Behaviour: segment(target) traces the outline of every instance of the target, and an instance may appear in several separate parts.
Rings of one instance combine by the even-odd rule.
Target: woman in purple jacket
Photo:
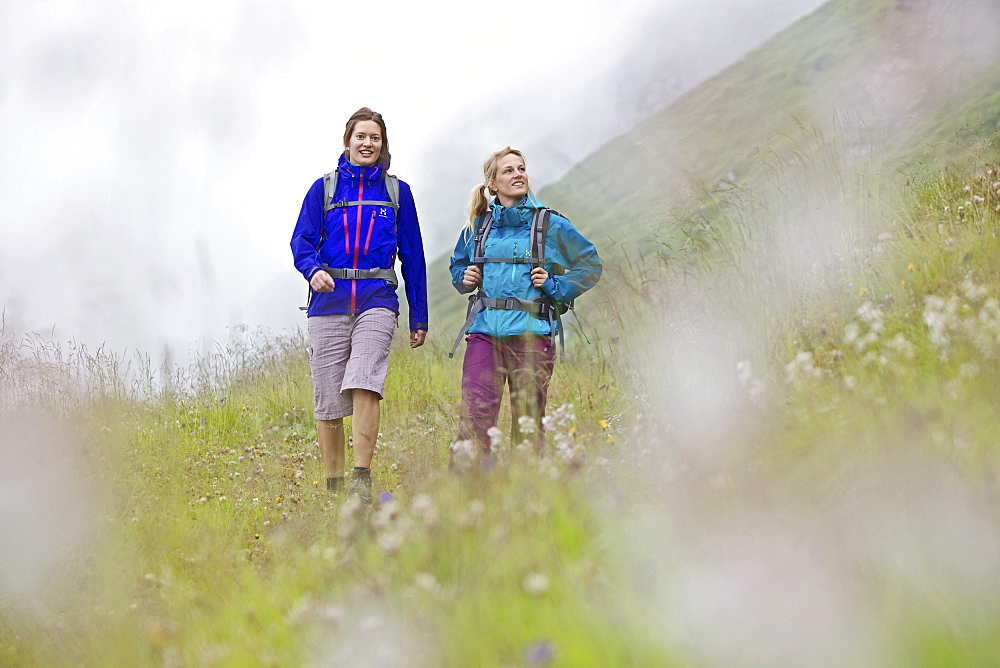
[[[391,159],[383,116],[364,106],[348,119],[344,136],[344,149],[336,171],[316,181],[307,193],[290,243],[296,268],[310,284],[310,297],[307,309],[318,442],[330,491],[338,492],[345,487],[345,439],[343,417],[352,416],[354,468],[349,490],[366,501],[371,501],[370,467],[380,423],[380,406],[388,364],[389,349],[399,312],[394,263],[399,256],[406,292],[409,314],[410,348],[422,346],[428,326],[425,263],[421,235],[412,193],[407,184],[386,173]]]

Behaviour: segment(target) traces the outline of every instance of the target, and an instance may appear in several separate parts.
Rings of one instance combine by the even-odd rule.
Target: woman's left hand
[[[536,267],[531,270],[530,275],[531,281],[535,288],[540,288],[544,282],[549,278],[549,274],[543,267]]]
[[[416,348],[421,346],[425,343],[426,331],[424,330],[415,330],[410,332],[410,348]]]

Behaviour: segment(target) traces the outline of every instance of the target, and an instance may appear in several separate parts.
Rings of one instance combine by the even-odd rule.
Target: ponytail
[[[469,207],[469,219],[466,227],[471,233],[475,233],[476,220],[488,210],[488,200],[485,192],[487,188],[484,184],[479,184],[472,189]]]

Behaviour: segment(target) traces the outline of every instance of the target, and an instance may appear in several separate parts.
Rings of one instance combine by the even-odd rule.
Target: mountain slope
[[[680,230],[670,229],[670,211],[682,205],[695,189],[732,181],[749,188],[764,181],[772,165],[805,151],[807,142],[838,141],[847,155],[880,161],[885,166],[921,159],[923,144],[944,141],[950,132],[966,123],[996,122],[1000,58],[1000,10],[988,1],[870,0],[833,0],[672,104],[601,147],[558,182],[538,193],[543,202],[567,215],[598,246],[611,271],[594,292],[606,296],[617,288],[614,268],[625,261],[622,248],[638,249],[680,238]],[[448,284],[447,257],[430,266],[431,304],[436,330],[450,334],[459,325],[465,302]]]

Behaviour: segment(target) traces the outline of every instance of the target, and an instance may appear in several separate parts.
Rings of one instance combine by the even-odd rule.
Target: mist
[[[287,240],[310,182],[335,165],[344,119],[362,104],[381,110],[389,123],[394,171],[413,186],[430,259],[448,252],[485,155],[506,144],[527,151],[536,188],[559,179],[574,163],[817,6],[818,0],[788,0],[776,3],[736,0],[709,9],[689,0],[665,4],[636,0],[586,6],[569,15],[556,6],[513,3],[508,16],[481,15],[454,2],[428,8],[395,7],[378,38],[332,28],[345,10],[306,3],[184,3],[144,8],[125,3],[6,3],[0,11],[4,35],[0,49],[0,176],[2,180],[0,278],[4,330],[146,353],[160,360],[209,349],[237,325],[283,330],[299,326],[306,285],[291,266]],[[342,74],[366,47],[375,52],[358,84],[347,85]],[[518,36],[513,52],[494,39],[484,48],[479,27],[485,23]],[[523,39],[519,15],[532,16],[539,40]]]

